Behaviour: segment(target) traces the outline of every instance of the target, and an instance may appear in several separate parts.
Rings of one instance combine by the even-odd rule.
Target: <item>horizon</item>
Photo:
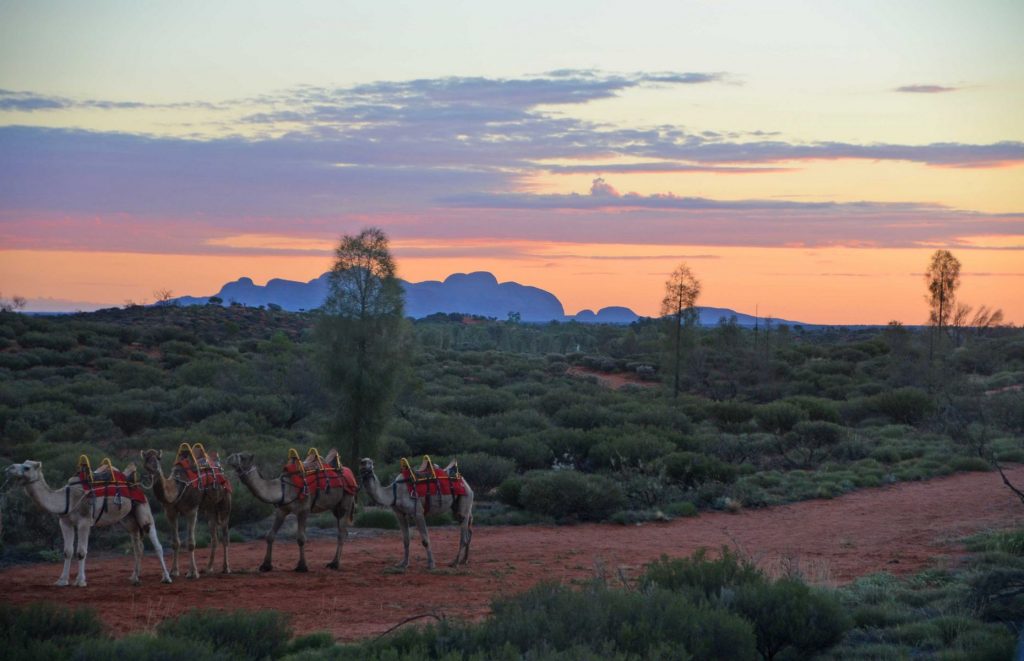
[[[697,304],[821,324],[923,324],[928,317],[923,273],[935,249],[950,249],[964,265],[959,301],[1004,309],[1007,322],[1024,325],[1024,45],[1014,29],[1024,21],[1024,5],[998,0],[967,6],[951,1],[869,5],[695,1],[639,4],[628,13],[609,3],[462,7],[450,2],[415,8],[311,2],[301,10],[262,2],[141,7],[121,1],[5,6],[0,15],[0,296],[24,295],[32,312],[49,302],[70,309],[148,301],[159,288],[199,297],[237,278],[309,280],[328,270],[337,238],[372,225],[387,231],[402,279],[418,282],[476,270],[552,292],[569,312],[623,305],[644,316],[656,314],[668,273],[685,260],[705,286]]]

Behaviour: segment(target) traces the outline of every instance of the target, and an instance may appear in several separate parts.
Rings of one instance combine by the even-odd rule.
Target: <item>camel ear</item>
[[[41,469],[42,463],[38,461],[36,461],[28,460],[24,462],[26,466],[31,467],[29,468]]]
[[[162,459],[162,449],[158,449],[160,450],[157,450],[157,455],[158,459]]]

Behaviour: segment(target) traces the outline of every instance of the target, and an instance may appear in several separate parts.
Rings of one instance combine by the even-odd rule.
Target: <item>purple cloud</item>
[[[922,93],[926,94],[943,93],[957,91],[961,88],[936,85],[918,84],[916,85],[906,85],[897,88],[893,91],[905,93]]]

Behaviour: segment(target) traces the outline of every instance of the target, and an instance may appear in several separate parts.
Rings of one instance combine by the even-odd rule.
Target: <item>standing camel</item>
[[[299,549],[299,560],[294,570],[299,573],[308,571],[305,555],[306,527],[308,515],[330,511],[336,519],[337,531],[337,545],[333,560],[324,566],[336,570],[340,568],[341,555],[348,525],[352,523],[356,500],[355,493],[339,487],[328,490],[315,490],[309,495],[299,488],[283,474],[272,478],[265,478],[260,473],[252,453],[243,452],[233,454],[227,458],[226,463],[235,469],[239,478],[250,490],[256,498],[277,508],[271,529],[266,536],[266,553],[259,570],[263,572],[272,571],[272,551],[275,538],[285,519],[291,514],[295,514],[297,519],[297,530],[296,539]],[[337,453],[333,450],[327,456],[329,462]]]
[[[426,550],[428,570],[435,567],[425,516],[428,511],[438,512],[450,509],[456,521],[460,523],[460,538],[458,551],[450,566],[468,563],[469,549],[472,536],[472,510],[474,495],[469,485],[464,481],[466,495],[456,496],[449,494],[431,494],[424,496],[415,496],[409,491],[407,478],[399,476],[389,486],[383,487],[375,474],[373,460],[364,457],[360,463],[360,476],[364,490],[376,504],[389,507],[395,512],[403,535],[404,553],[403,559],[397,566],[404,570],[409,565],[410,525],[415,524],[420,534],[422,543]]]
[[[106,527],[120,522],[129,532],[135,563],[130,579],[133,585],[139,585],[143,548],[142,535],[147,533],[162,567],[162,582],[171,583],[149,504],[144,500],[138,503],[125,496],[105,496],[86,491],[78,477],[72,477],[63,488],[53,489],[47,486],[39,461],[26,461],[20,464],[12,464],[6,470],[7,478],[22,486],[31,498],[44,510],[58,517],[63,540],[64,567],[56,586],[68,586],[72,556],[77,557],[79,562],[75,585],[81,587],[87,586],[85,567],[90,532],[93,527]],[[132,465],[125,473],[130,473],[135,469]],[[103,468],[95,474],[103,475]],[[77,532],[77,549],[75,542]]]
[[[199,511],[206,513],[210,532],[210,554],[205,573],[212,573],[219,537],[223,546],[222,573],[230,573],[228,553],[229,545],[228,522],[232,504],[232,496],[229,490],[215,483],[204,487],[197,479],[190,480],[183,467],[176,463],[169,477],[165,477],[161,464],[162,450],[149,449],[140,452],[144,469],[153,480],[154,495],[163,506],[173,534],[172,539],[174,552],[172,576],[179,577],[179,555],[181,544],[178,521],[184,516],[187,530],[187,548],[189,556],[189,567],[186,578],[199,578],[200,574],[195,558],[196,539],[195,532]],[[184,442],[179,448],[179,454],[186,448],[191,456],[193,451]]]

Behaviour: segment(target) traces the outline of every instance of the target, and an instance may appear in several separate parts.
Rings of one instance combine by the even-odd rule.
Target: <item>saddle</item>
[[[216,452],[208,452],[201,443],[196,443],[190,447],[188,443],[180,443],[176,457],[175,466],[184,477],[186,485],[201,491],[223,489],[229,493],[232,492],[232,486],[227,476],[223,470]]]
[[[88,456],[83,454],[79,458],[77,468],[77,482],[89,496],[105,498],[110,497],[119,498],[126,497],[133,501],[143,503],[148,501],[139,483],[134,464],[129,465],[124,472],[117,470],[112,464],[110,458],[104,458],[97,470],[93,471]]]
[[[401,480],[407,484],[410,494],[416,497],[425,497],[433,495],[443,495],[462,496],[466,495],[466,485],[458,468],[457,460],[453,460],[443,469],[433,463],[428,454],[424,458],[419,467],[414,471],[406,457],[401,459]]]
[[[322,457],[316,448],[309,448],[305,459],[301,458],[295,448],[290,448],[288,454],[288,460],[283,469],[283,479],[288,479],[298,490],[298,500],[303,500],[308,496],[317,496],[321,493],[328,493],[333,489],[342,489],[346,492],[353,495],[359,490],[354,475],[350,469],[342,465],[338,452],[334,449],[329,451],[326,458]]]

